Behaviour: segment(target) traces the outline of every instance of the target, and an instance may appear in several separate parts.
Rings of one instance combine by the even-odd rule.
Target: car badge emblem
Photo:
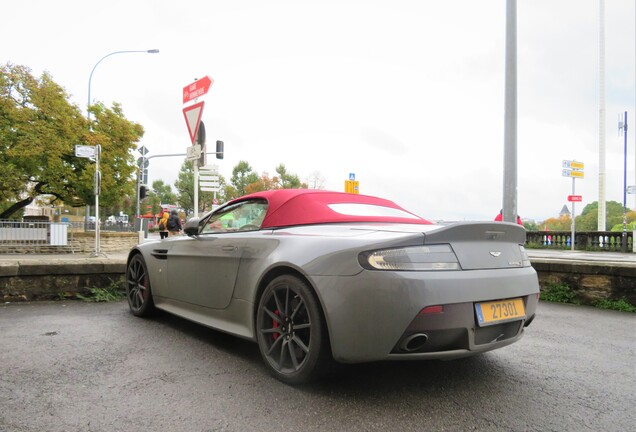
[[[500,251],[490,251],[490,255],[492,255],[494,257],[498,257],[502,254],[501,253]]]

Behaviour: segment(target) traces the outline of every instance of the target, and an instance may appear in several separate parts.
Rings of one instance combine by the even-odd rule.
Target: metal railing
[[[606,251],[621,252],[623,249],[631,253],[633,249],[633,231],[626,232],[625,240],[627,244],[623,246],[623,232],[605,231],[590,231],[588,232],[575,232],[574,249],[578,250],[599,251]],[[548,249],[570,249],[572,240],[570,232],[562,231],[527,231],[527,245],[530,247]]]
[[[0,252],[17,252],[30,251],[35,252],[59,249],[74,252],[75,245],[71,223],[65,222],[25,221],[0,220]]]

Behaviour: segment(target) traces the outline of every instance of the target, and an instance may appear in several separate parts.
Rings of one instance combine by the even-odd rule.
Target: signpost
[[[584,163],[576,161],[567,160],[563,160],[562,165],[562,176],[572,178],[572,194],[568,196],[568,201],[572,203],[572,208],[571,215],[572,213],[571,232],[571,250],[575,250],[575,202],[582,202],[582,195],[575,195],[575,181],[577,178],[584,179]]]
[[[199,135],[199,128],[202,124],[201,119],[204,105],[204,101],[197,102],[197,98],[206,94],[213,83],[212,79],[206,75],[183,88],[183,105],[194,100],[194,104],[183,108],[183,112],[193,148],[187,151],[188,160],[193,160],[194,190],[194,201],[193,206],[194,216],[198,218],[198,201],[199,189],[198,180],[199,162],[197,161],[201,156],[201,151],[205,151],[205,127],[201,126],[201,132],[200,142],[196,142]],[[205,161],[205,153],[202,160]]]
[[[220,191],[220,179],[217,165],[207,165],[200,168],[201,171],[201,175],[199,179],[199,186],[202,191],[212,192],[214,193],[213,200],[213,204],[217,204],[218,202],[216,194]]]
[[[206,75],[202,78],[188,85],[183,88],[183,104],[206,94],[213,83],[213,79]]]

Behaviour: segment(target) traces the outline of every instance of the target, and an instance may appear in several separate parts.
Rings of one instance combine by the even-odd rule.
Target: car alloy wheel
[[[126,274],[126,293],[130,309],[135,316],[146,316],[150,314],[154,311],[154,303],[152,297],[147,267],[143,258],[140,254],[133,256],[128,264]]]
[[[321,358],[327,353],[326,338],[321,312],[315,295],[305,282],[295,276],[283,275],[270,282],[264,291],[258,306],[256,327],[259,349],[266,364],[275,377],[288,384],[299,384],[307,382],[315,377]]]

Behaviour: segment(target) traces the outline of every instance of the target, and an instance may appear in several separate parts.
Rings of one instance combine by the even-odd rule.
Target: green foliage
[[[525,221],[527,222],[523,222],[523,224],[524,228],[528,231],[538,231],[538,225],[533,221]]]
[[[161,180],[157,180],[152,183],[152,193],[158,197],[160,203],[165,204],[175,204],[177,201],[177,195],[172,191],[172,187],[168,184],[166,184]]]
[[[619,224],[614,225],[611,229],[612,232],[622,232],[623,230],[623,224],[622,222]],[[636,222],[632,221],[633,222],[629,222],[626,226],[626,231],[630,232],[635,230],[636,228]]]
[[[186,211],[186,215],[190,213],[194,210],[194,169],[192,161],[186,161],[182,165],[175,184],[177,191],[176,200],[179,206]],[[211,210],[214,197],[214,192],[208,192],[200,191],[198,198],[198,206],[199,212],[203,213]],[[220,190],[217,194],[217,199],[222,202],[226,201],[226,192],[227,188],[225,184],[225,180],[223,176],[219,176]]]
[[[619,300],[612,300],[606,299],[600,300],[594,303],[594,306],[598,308],[605,309],[620,311],[625,312],[636,312],[636,307],[630,303],[627,299],[624,298]]]
[[[541,300],[552,302],[567,303],[580,304],[580,301],[577,300],[576,295],[567,284],[559,283],[553,283],[549,285],[542,291],[540,296]]]
[[[252,169],[248,162],[244,161],[240,161],[234,168],[232,172],[231,183],[234,187],[236,189],[237,197],[239,197],[246,194],[248,185],[255,183],[259,181],[259,177]]]
[[[576,227],[577,231],[598,231],[598,200],[585,206],[580,215],[576,217]],[[606,225],[605,230],[607,230],[615,225],[620,224],[622,227],[623,213],[623,206],[621,203],[614,201],[606,201]]]
[[[122,196],[130,195],[135,191],[130,179],[134,169],[132,151],[143,134],[143,128],[139,125],[126,120],[120,107],[116,104],[110,110],[99,104],[91,106],[93,121],[89,124],[78,106],[70,104],[68,95],[46,72],[38,78],[33,76],[27,67],[8,64],[0,66],[0,164],[2,171],[0,178],[0,219],[8,218],[32,202],[38,195],[51,195],[51,202],[59,200],[70,206],[77,207],[94,201],[93,182],[94,166],[89,159],[74,156],[74,146],[78,144],[94,146],[98,144],[102,146],[102,185],[100,197],[101,203],[107,207],[120,202]]]
[[[111,284],[104,288],[99,288],[95,287],[89,289],[90,293],[87,297],[80,294],[76,294],[76,297],[81,300],[88,302],[108,302],[119,301],[125,298],[125,291],[122,286],[123,280],[114,281],[110,278]]]

